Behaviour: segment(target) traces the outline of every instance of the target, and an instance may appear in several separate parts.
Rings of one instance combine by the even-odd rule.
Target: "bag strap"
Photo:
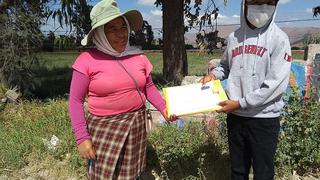
[[[137,92],[138,92],[141,99],[143,105],[145,105],[145,101],[144,103],[141,93],[141,92],[135,79],[134,78],[127,70],[119,60],[117,60],[117,62],[125,71],[132,80],[134,83],[136,87]]]

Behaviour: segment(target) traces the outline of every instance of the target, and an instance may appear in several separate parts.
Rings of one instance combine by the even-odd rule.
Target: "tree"
[[[0,76],[1,82],[8,87],[16,87],[24,94],[29,94],[36,84],[37,83],[33,77],[32,69],[31,68],[37,65],[37,58],[35,53],[41,48],[42,40],[44,37],[40,30],[40,27],[46,14],[43,10],[47,8],[46,5],[47,1],[43,0],[26,1],[4,0],[0,4],[0,22],[1,26],[0,31]]]
[[[313,16],[316,17],[319,15],[320,15],[320,6],[316,6],[318,7],[313,8]]]
[[[142,29],[136,32],[131,33],[130,36],[130,41],[131,45],[137,46],[141,46],[143,50],[144,49],[150,49],[152,46],[152,44],[154,37],[152,29],[152,27],[147,21],[143,21],[143,24]]]
[[[54,51],[54,49],[55,35],[53,31],[49,31],[49,32],[45,38],[43,42],[43,48],[42,46],[43,51],[47,51],[52,52]]]
[[[204,14],[200,17],[200,12],[201,8],[202,0],[194,0],[193,5],[191,0],[155,0],[155,6],[162,6],[163,14],[163,40],[164,44],[163,51],[163,73],[164,77],[167,82],[172,82],[176,85],[181,84],[182,78],[188,74],[188,67],[186,51],[185,46],[184,33],[189,29],[195,25],[200,27],[200,29],[207,24],[212,25],[213,21],[217,18],[219,10],[216,6],[214,0],[208,0],[208,5],[204,10]],[[60,17],[65,17],[65,24],[68,24],[68,20],[72,14],[73,5],[80,0],[66,1],[61,1],[62,5],[60,10],[59,10],[53,15],[58,15],[60,23],[62,24],[62,18]],[[188,23],[188,27],[185,27],[184,22],[186,16]],[[228,0],[224,0],[225,5]]]
[[[54,43],[55,47],[59,50],[61,51],[62,50],[68,50],[75,49],[77,44],[76,39],[77,38],[71,35],[67,36],[69,35],[59,35],[59,37],[56,37]]]
[[[31,1],[23,0],[0,0],[0,26],[0,77],[1,83],[8,87],[18,87],[19,91],[26,95],[30,94],[31,90],[34,89],[37,83],[34,77],[32,70],[38,64],[36,52],[41,49],[44,36],[40,29],[41,25],[45,23],[50,17],[57,18],[62,27],[63,22],[70,27],[74,26],[79,34],[81,35],[88,32],[91,27],[87,20],[89,16],[90,9],[85,0],[73,0],[69,1],[61,0],[61,9],[52,9],[53,7],[49,5],[58,1],[56,0],[35,0]],[[81,14],[81,18],[75,19],[75,18]],[[72,21],[73,18],[76,21]]]
[[[92,6],[87,4],[86,0],[79,0],[74,3],[74,11],[71,16],[71,23],[73,28],[75,28],[76,34],[76,39],[77,45],[80,45],[81,40],[91,29],[91,25],[90,14],[92,7]]]
[[[184,15],[183,10],[184,4],[184,0],[165,0],[162,2],[163,18],[163,75],[164,79],[168,82],[172,82],[176,85],[180,84],[184,76],[188,75],[188,67],[186,50],[184,45],[185,43],[184,35],[185,31],[184,22]]]
[[[163,39],[164,43],[163,52],[163,73],[164,77],[167,82],[172,82],[176,85],[180,84],[184,76],[188,75],[188,67],[187,56],[185,46],[184,33],[195,25],[200,27],[200,29],[207,24],[212,25],[213,21],[217,18],[219,10],[216,6],[214,0],[209,0],[207,7],[204,11],[204,15],[200,16],[200,12],[201,8],[202,0],[194,0],[194,4],[191,4],[191,0],[156,0],[155,5],[157,6],[162,5],[163,15]],[[184,18],[186,17],[188,22],[187,28],[184,23]],[[223,1],[227,4],[227,0]]]

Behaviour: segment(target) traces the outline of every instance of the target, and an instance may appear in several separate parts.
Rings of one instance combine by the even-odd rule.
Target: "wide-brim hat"
[[[121,13],[119,7],[118,9],[116,1],[112,0],[102,0],[93,7],[90,13],[91,25],[92,27],[88,34],[82,39],[81,43],[83,46],[87,45],[90,40],[93,33],[96,28],[105,24],[119,17],[124,16],[128,20],[130,27],[130,29],[136,31],[141,29],[143,24],[143,18],[140,12],[136,10],[130,10],[123,13]]]

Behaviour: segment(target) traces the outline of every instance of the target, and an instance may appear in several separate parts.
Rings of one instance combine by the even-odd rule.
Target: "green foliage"
[[[172,126],[165,126],[162,131],[159,131],[150,135],[150,139],[153,140],[152,142],[156,148],[160,158],[164,163],[169,162],[175,162],[180,161],[186,159],[191,159],[194,153],[197,153],[201,144],[204,144],[205,140],[205,135],[202,127],[198,124],[190,124],[184,129],[178,129],[178,127]],[[170,165],[176,166],[172,164],[167,164]]]
[[[40,160],[47,154],[61,160],[64,159],[67,154],[71,155],[70,164],[75,168],[79,168],[82,164],[77,154],[75,146],[75,142],[73,137],[70,123],[67,112],[67,102],[64,100],[48,100],[47,102],[31,101],[24,101],[17,104],[8,104],[4,111],[1,112],[0,117],[0,142],[1,146],[0,151],[0,168],[15,169],[24,167],[28,161],[27,160],[27,156],[31,153],[36,153],[33,158],[39,158],[33,160]],[[48,148],[47,144],[53,135],[57,136],[59,140],[59,143],[54,150]]]
[[[3,85],[5,84],[0,83],[0,98],[4,97],[5,94],[7,90],[5,86]]]
[[[76,150],[74,139],[72,134],[71,127],[67,112],[67,103],[65,99],[60,100],[48,100],[44,102],[38,101],[23,101],[16,104],[8,104],[0,115],[0,169],[18,169],[23,167],[30,162],[30,154],[32,154],[32,160],[41,161],[43,157],[49,156],[54,158],[59,161],[64,161],[67,159],[72,170],[77,172],[84,169],[85,162],[80,159]],[[173,126],[166,126],[160,127],[149,135],[148,139],[149,143],[147,149],[147,167],[156,171],[164,179],[228,179],[229,173],[229,163],[225,114],[221,114],[216,118],[220,119],[220,123],[219,128],[208,129],[203,123],[190,121],[184,129]],[[309,100],[301,100],[296,94],[290,98],[289,104],[285,109],[281,122],[281,132],[277,155],[277,168],[280,174],[286,170],[290,172],[296,170],[300,175],[315,170],[320,167],[320,142],[319,103]],[[48,149],[47,143],[53,135],[57,136],[60,142],[55,150]]]
[[[43,3],[40,7],[36,2],[22,1],[12,1],[8,2],[3,2],[0,13],[0,54],[0,81],[7,86],[8,88],[17,86],[22,94],[29,94],[32,89],[34,89],[37,82],[33,78],[33,73],[30,68],[37,65],[37,59],[35,52],[40,49],[43,36],[40,30],[42,20],[44,13],[41,8],[45,8]]]
[[[149,167],[157,168],[163,179],[169,178],[170,179],[205,179],[208,177],[218,179],[227,179],[229,168],[227,155],[223,145],[227,142],[222,140],[220,135],[217,133],[217,129],[211,130],[206,129],[202,123],[198,122],[189,122],[185,128],[179,128],[175,126],[170,126],[168,125],[161,127],[149,135],[148,139],[150,143],[148,149],[148,153],[147,158]]]
[[[76,37],[73,37],[71,34],[70,36],[64,35],[59,35],[59,37],[56,37],[54,40],[54,45],[57,49],[61,51],[62,50],[66,50],[75,49],[76,47]]]
[[[143,24],[142,29],[136,32],[132,32],[130,35],[130,44],[134,46],[141,46],[143,50],[144,49],[153,49],[153,47],[155,47],[153,43],[154,37],[152,29],[152,27],[147,21],[143,21]]]
[[[83,0],[79,0],[81,1],[74,1],[74,10],[72,14],[71,21],[72,25],[75,29],[76,33],[76,43],[79,47],[82,38],[91,30],[91,26],[90,13],[93,6],[87,4],[87,1]]]
[[[43,48],[42,46],[43,51],[53,52],[54,48],[55,36],[54,32],[50,31],[45,38],[43,42]]]
[[[318,17],[316,16],[320,15],[320,6],[316,6],[318,7],[314,7],[313,10],[313,17]]]
[[[196,36],[196,42],[199,48],[201,49],[200,45],[204,46],[204,49],[208,49],[208,54],[212,54],[214,53],[213,51],[214,49],[218,49],[218,43],[221,43],[221,46],[224,46],[225,44],[225,39],[218,36],[218,30],[214,31],[207,32],[203,30],[204,34],[202,35],[199,31]]]
[[[216,5],[214,0],[208,1],[205,7],[202,7],[203,0],[193,0],[195,1],[189,0],[184,0],[183,7],[183,11],[184,15],[187,19],[188,24],[184,31],[187,31],[191,29],[191,28],[195,26],[200,26],[199,30],[203,29],[201,28],[207,25],[208,26],[213,27],[214,22],[217,18],[219,13],[219,9]],[[163,0],[156,0],[155,3],[156,6],[159,6],[163,4]],[[228,0],[224,0],[224,4],[226,5],[227,1]],[[204,13],[201,13],[201,9],[203,9]]]
[[[308,35],[304,37],[304,41],[303,42],[305,47],[310,44],[320,44],[320,36],[319,34],[317,35]]]
[[[312,100],[303,100],[299,98],[295,90],[295,94],[290,97],[289,104],[285,108],[284,114],[282,115],[280,140],[277,155],[277,163],[283,168],[289,168],[298,171],[298,173],[303,174],[307,171],[316,169],[320,167],[320,120],[319,122],[320,114],[320,103]]]

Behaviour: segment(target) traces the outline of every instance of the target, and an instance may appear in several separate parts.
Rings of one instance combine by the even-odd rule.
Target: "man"
[[[229,146],[231,162],[231,179],[236,180],[248,179],[248,176],[251,166],[253,166],[254,179],[261,180],[270,179],[274,179],[274,159],[277,146],[280,123],[279,121],[280,111],[284,105],[282,99],[282,95],[285,91],[288,85],[291,62],[291,49],[287,35],[274,23],[276,8],[278,4],[278,0],[244,0],[242,3],[241,20],[241,27],[237,30],[229,35],[227,47],[219,66],[212,70],[209,75],[205,76],[202,80],[203,84],[213,79],[228,79],[226,90],[230,100],[225,101],[220,103],[222,109],[218,111],[228,113],[227,120]]]

